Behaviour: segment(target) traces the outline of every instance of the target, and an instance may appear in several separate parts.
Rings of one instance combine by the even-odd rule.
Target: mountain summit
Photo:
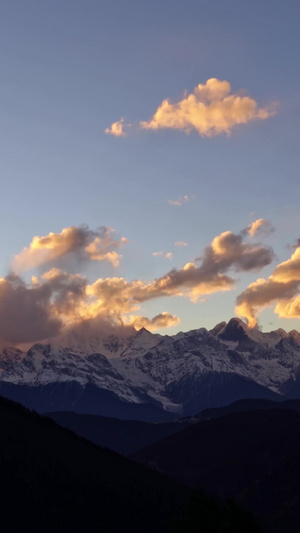
[[[230,320],[227,324],[225,323],[224,327],[217,333],[220,339],[224,340],[233,341],[239,341],[243,339],[248,336],[249,329],[243,321],[235,317]]]

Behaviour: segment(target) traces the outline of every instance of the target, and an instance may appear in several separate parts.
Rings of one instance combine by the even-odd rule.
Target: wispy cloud
[[[156,251],[158,252],[153,252],[152,255],[155,256],[162,256],[170,260],[172,260],[173,256],[172,252]]]
[[[174,246],[179,247],[184,247],[188,246],[188,243],[184,241],[176,241],[174,244]]]
[[[175,200],[170,199],[166,201],[170,205],[176,206],[180,206],[189,201],[192,198],[188,195],[184,195],[183,197],[180,197]]]
[[[268,221],[262,218],[255,220],[254,222],[247,226],[248,227],[244,230],[245,234],[249,234],[250,237],[252,237],[258,233],[263,234],[269,234],[274,231],[272,224]]]
[[[171,103],[169,99],[163,100],[150,120],[140,122],[140,127],[144,129],[158,130],[159,129],[172,129],[179,130],[189,133],[194,129],[201,136],[205,136],[210,137],[224,133],[230,133],[234,126],[256,120],[264,120],[275,114],[275,105],[273,104],[267,107],[260,108],[255,100],[248,96],[244,96],[239,93],[232,93],[230,83],[224,80],[223,81],[216,78],[210,78],[203,84],[198,84],[191,94],[185,93],[183,99],[175,103]]]
[[[155,331],[161,329],[172,327],[178,325],[180,322],[180,318],[167,312],[163,312],[150,319],[143,316],[135,315],[131,315],[127,321],[127,325],[133,326],[137,329],[145,328],[150,331]]]

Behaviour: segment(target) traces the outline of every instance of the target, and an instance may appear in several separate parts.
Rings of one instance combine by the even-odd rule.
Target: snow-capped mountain
[[[67,409],[79,412],[90,412],[110,416],[158,420],[196,413],[207,407],[217,407],[242,398],[258,398],[281,399],[300,396],[300,334],[295,330],[288,333],[281,329],[268,333],[250,329],[240,319],[234,318],[227,323],[223,322],[210,331],[203,328],[170,336],[154,335],[144,329],[122,337],[112,335],[96,339],[68,339],[68,345],[58,341],[51,344],[35,344],[26,353],[11,347],[4,350],[0,356],[0,393],[40,411],[60,410]]]

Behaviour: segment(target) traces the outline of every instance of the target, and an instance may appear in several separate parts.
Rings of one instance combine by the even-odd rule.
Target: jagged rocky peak
[[[45,356],[49,356],[49,355],[51,351],[51,344],[47,343],[48,344],[36,343],[27,351],[27,357],[34,357],[37,353],[40,357],[41,355]]]
[[[209,333],[210,333],[215,336],[218,335],[226,326],[227,324],[224,320],[216,325],[210,331],[209,329]]]
[[[0,354],[0,359],[9,359],[20,360],[24,354],[23,353],[20,349],[12,346],[8,346],[7,348],[6,346]]]
[[[283,340],[287,341],[293,346],[298,347],[300,344],[300,334],[296,329],[292,330],[287,334]]]
[[[148,330],[145,328],[143,327],[139,330],[138,330],[136,334],[136,338],[139,338],[143,336],[144,337],[151,337],[152,335],[152,333]]]
[[[273,332],[275,333],[279,336],[281,337],[285,337],[287,334],[285,330],[281,328],[279,328]],[[296,330],[292,330],[295,332],[299,334],[300,333],[296,332]],[[290,333],[292,333],[291,331]]]
[[[220,339],[228,341],[236,341],[234,342],[240,341],[244,339],[248,336],[248,329],[247,325],[243,321],[236,317],[230,319],[230,321],[226,324],[224,328],[220,329],[218,335]]]

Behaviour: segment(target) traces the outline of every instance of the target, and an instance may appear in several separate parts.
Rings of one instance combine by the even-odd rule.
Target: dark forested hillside
[[[300,532],[300,415],[299,411],[281,408],[274,408],[232,413],[209,420],[199,422],[136,453],[135,458],[191,486],[198,487],[224,498],[231,497],[256,515],[270,532]]]
[[[208,512],[194,513],[194,506],[187,489],[155,472],[124,458],[113,452],[100,448],[62,428],[49,419],[43,418],[8,400],[0,398],[0,416],[1,424],[0,447],[1,505],[1,526],[5,532],[25,531],[38,532],[67,532],[80,529],[89,532],[139,532],[198,531],[201,526],[204,531],[223,531],[234,532],[255,531],[252,521],[240,511],[232,513],[226,504],[219,506],[214,500],[208,500],[202,495],[196,496],[197,508]]]

